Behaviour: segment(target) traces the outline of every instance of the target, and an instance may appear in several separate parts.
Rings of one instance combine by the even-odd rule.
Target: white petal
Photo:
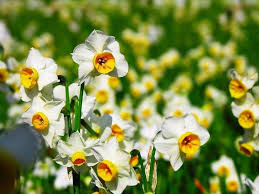
[[[88,114],[92,111],[95,106],[96,102],[96,98],[92,96],[88,96],[84,94],[83,96],[82,109],[82,117],[80,118],[83,118],[87,116],[87,114]]]
[[[162,135],[166,138],[176,138],[178,139],[182,133],[184,133],[185,126],[184,119],[180,117],[166,117],[163,122],[161,127],[162,131]]]
[[[110,36],[108,36],[101,31],[97,30],[94,30],[89,36],[86,41],[86,44],[90,46],[95,49],[96,52],[102,52],[105,47],[107,44],[107,40],[110,39],[114,39],[114,37]],[[111,42],[111,40],[108,41]]]
[[[46,65],[44,69],[38,70],[39,76],[38,80],[38,84],[39,90],[42,90],[42,88],[48,85],[58,81],[58,78],[56,73],[57,69],[57,64],[51,59],[46,58],[44,61],[44,62]]]
[[[86,45],[87,44],[81,44],[77,46],[76,46],[72,54],[72,57],[74,61],[75,62],[80,65],[91,62],[91,64],[94,57],[94,52],[91,51]]]
[[[61,100],[65,101],[65,87],[61,85],[56,86],[53,90],[53,94],[55,99],[57,100]]]
[[[115,68],[109,73],[107,73],[111,76],[116,77],[123,77],[127,74],[128,70],[128,64],[126,60],[122,54],[118,53],[115,54],[113,53],[115,60]]]
[[[46,143],[50,148],[52,148],[56,145],[53,144],[55,144],[54,139],[55,132],[55,128],[54,128],[51,126],[49,126],[49,128],[45,130],[44,130],[40,133],[42,133],[42,136]]]
[[[26,61],[26,65],[29,67],[33,67],[38,70],[38,69],[42,69],[40,68],[44,67],[44,58],[37,49],[31,48],[28,56]]]
[[[170,162],[172,167],[174,170],[175,171],[176,171],[182,166],[184,158],[181,154],[181,153],[178,147],[175,147],[170,158]]]
[[[72,145],[68,143],[61,140],[58,142],[56,149],[57,147],[57,151],[62,157],[71,156],[72,156],[72,155],[75,151],[72,146]]]
[[[22,101],[27,102],[31,101],[33,98],[39,94],[38,88],[36,87],[33,88],[29,90],[30,89],[27,89],[22,86],[20,88],[20,96],[22,100]]]
[[[49,119],[53,120],[57,120],[63,107],[65,106],[65,102],[63,101],[51,101],[53,102],[49,102],[44,105],[44,108],[46,112],[48,117],[49,117]]]
[[[155,137],[154,142],[154,144],[157,150],[162,153],[170,156],[174,150],[173,147],[178,147],[177,143],[177,139],[173,138],[167,139],[164,138],[161,132]]]
[[[78,70],[78,75],[80,82],[81,82],[86,79],[88,78],[86,77],[91,77],[91,73],[94,69],[94,67],[92,61],[90,62],[85,62],[79,65]]]

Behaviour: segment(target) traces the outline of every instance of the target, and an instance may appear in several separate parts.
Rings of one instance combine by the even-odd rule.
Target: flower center
[[[108,79],[108,83],[110,87],[114,89],[118,88],[119,84],[120,84],[120,80],[116,77],[109,77]]]
[[[246,129],[252,128],[254,126],[255,122],[255,118],[253,113],[249,110],[245,110],[241,112],[238,118],[238,121],[240,125],[241,126]]]
[[[37,83],[38,79],[38,73],[36,69],[34,68],[25,67],[25,69],[24,67],[20,73],[21,84],[25,87],[25,88],[30,89],[34,88]]]
[[[7,69],[3,68],[0,68],[0,82],[5,82],[8,78],[9,75]]]
[[[114,179],[117,175],[117,166],[113,163],[112,162],[107,160],[104,160],[98,164],[97,167],[97,173],[99,177],[103,179],[103,180],[108,182],[114,180]]]
[[[139,98],[141,94],[141,91],[140,90],[136,88],[132,88],[131,91],[132,96],[136,98]]]
[[[247,90],[246,86],[241,82],[237,79],[235,79],[237,78],[233,79],[230,81],[229,88],[230,93],[233,98],[240,98],[245,95],[245,94]]]
[[[47,129],[49,125],[49,121],[47,116],[43,113],[42,112],[38,112],[34,114],[32,118],[32,125],[33,125],[35,129],[40,130],[45,130]]]
[[[183,112],[180,110],[175,110],[172,115],[176,117],[180,117],[183,116]]]
[[[193,156],[199,149],[200,147],[200,137],[195,134],[191,132],[186,132],[179,138],[178,142],[180,150],[184,153],[189,157]]]
[[[108,99],[108,92],[105,90],[100,90],[98,91],[97,91],[96,95],[96,99],[98,103],[106,103]]]
[[[229,170],[225,165],[221,165],[223,166],[220,166],[218,170],[218,174],[220,177],[225,176],[227,177],[229,174]]]
[[[151,110],[148,108],[146,108],[142,110],[142,114],[144,118],[150,117],[151,115]]]
[[[230,192],[236,192],[238,189],[238,182],[234,180],[230,180],[232,181],[228,181],[227,184],[227,190]]]
[[[101,74],[106,74],[110,72],[114,69],[115,65],[115,59],[113,55],[109,52],[106,52],[102,53],[96,54],[93,60],[93,63],[97,71]]]
[[[130,113],[127,111],[123,111],[123,113],[122,111],[120,115],[123,120],[131,120],[131,118],[132,118]]]
[[[147,91],[150,91],[154,89],[154,85],[152,81],[146,81],[145,83],[145,87]]]
[[[111,127],[112,131],[112,133],[109,138],[114,137],[116,137],[117,141],[120,142],[124,139],[124,133],[122,129],[117,124],[113,124]]]
[[[254,149],[253,146],[247,143],[242,143],[240,146],[240,152],[249,157],[253,154]]]
[[[84,153],[80,151],[79,152],[75,152],[72,156],[72,160],[71,158],[73,164],[77,166],[81,166],[82,165],[86,162],[86,158]]]

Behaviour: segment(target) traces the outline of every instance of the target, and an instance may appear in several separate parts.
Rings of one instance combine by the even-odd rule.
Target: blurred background
[[[173,172],[169,162],[162,158],[158,159],[158,181],[156,193],[200,193],[204,191],[210,192],[210,177],[214,176],[211,169],[212,162],[218,160],[221,155],[226,155],[233,159],[238,174],[242,173],[253,180],[259,173],[259,161],[257,152],[249,157],[240,153],[235,143],[238,137],[243,136],[243,130],[239,125],[237,119],[233,116],[230,105],[232,101],[228,89],[229,80],[227,71],[234,67],[238,73],[243,74],[250,68],[258,71],[259,52],[259,1],[255,0],[76,0],[0,0],[0,42],[3,46],[4,50],[1,60],[6,63],[12,57],[9,62],[24,66],[30,47],[38,48],[44,56],[53,58],[58,65],[59,74],[65,75],[71,83],[77,80],[77,69],[78,65],[73,62],[71,55],[75,46],[83,42],[94,29],[101,30],[110,35],[114,36],[120,44],[120,48],[129,64],[129,72],[127,76],[121,79],[119,88],[114,87],[113,91],[115,95],[115,106],[120,109],[125,99],[130,101],[132,110],[132,118],[139,126],[135,141],[148,142],[147,138],[152,138],[153,131],[145,131],[146,137],[141,131],[143,127],[138,111],[144,106],[143,102],[151,99],[149,106],[155,107],[154,112],[162,117],[166,116],[171,97],[175,95],[188,101],[188,104],[203,111],[204,116],[203,125],[207,127],[211,136],[209,141],[201,150],[198,157],[186,162],[179,171]],[[64,180],[56,180],[60,176],[67,176],[65,171],[52,161],[55,155],[55,150],[48,149],[41,143],[40,150],[32,163],[25,169],[18,172],[23,176],[18,182],[22,193],[72,193],[71,182]],[[0,121],[1,135],[21,122],[20,116],[27,106],[20,102],[17,97],[19,90],[14,83],[9,85],[9,90],[5,89],[2,80],[0,95]],[[91,178],[87,174],[81,177],[83,193],[93,193],[93,188],[89,185]],[[126,193],[141,193],[139,188],[127,188]],[[249,193],[248,189],[242,193]],[[254,97],[259,100],[259,95]],[[150,121],[155,122],[154,117]]]

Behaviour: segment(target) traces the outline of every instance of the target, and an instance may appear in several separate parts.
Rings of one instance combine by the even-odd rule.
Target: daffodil
[[[95,152],[96,157],[98,160],[98,165],[97,163],[95,174],[98,174],[94,178],[99,178],[103,183],[108,190],[115,194],[121,194],[127,186],[133,186],[139,183],[138,182],[134,169],[130,165],[130,158],[131,158],[130,154],[120,149],[119,145],[115,137],[113,137],[105,144],[93,147],[93,151]]]
[[[122,142],[124,139],[128,139],[132,138],[136,129],[136,128],[135,124],[131,121],[126,121],[121,118],[120,115],[114,114],[112,114],[111,117],[112,117],[112,121],[111,128],[112,132],[110,136],[110,138],[112,137],[116,137],[116,139],[118,142]]]
[[[93,109],[96,103],[96,101],[95,97],[89,96],[86,95],[84,91],[83,93],[82,106],[82,113],[81,118],[83,118],[85,117],[89,114],[91,114],[91,112]],[[56,86],[53,90],[53,95],[54,99],[59,100],[65,101],[66,98],[65,87],[60,85],[58,86]],[[79,97],[80,90],[80,86],[76,83],[72,83],[69,87],[69,94],[70,100],[75,96]]]
[[[26,102],[30,101],[33,97],[37,96],[40,92],[44,95],[45,94],[47,94],[43,97],[48,97],[51,93],[52,84],[58,81],[58,78],[56,74],[57,68],[57,66],[55,62],[50,58],[46,58],[41,55],[39,51],[33,48],[31,48],[28,57],[26,61],[26,66],[21,70],[20,75],[21,85],[20,93],[22,100]],[[47,88],[48,88],[46,92],[41,92],[42,91]]]
[[[256,124],[256,125],[253,129],[249,130],[246,130],[242,138],[238,139],[237,142],[237,146],[239,151],[243,154],[249,157],[254,154],[254,151],[259,151],[259,138],[258,134],[259,130],[258,128],[258,124]]]
[[[234,164],[232,159],[224,155],[222,156],[221,156],[219,160],[212,163],[212,171],[216,174],[221,177],[223,176],[227,177],[231,175],[230,174],[234,171],[235,171],[235,169]]]
[[[237,171],[233,172],[226,178],[226,190],[229,192],[236,193],[240,193],[241,191],[241,186],[239,180],[239,178],[236,172]]]
[[[128,71],[128,64],[124,57],[120,52],[119,44],[118,43],[113,36],[109,36],[103,33],[102,31],[94,30],[89,36],[84,44],[81,44],[76,47],[73,52],[72,55],[73,60],[79,65],[78,74],[80,82],[88,81],[95,76],[102,74],[107,74],[114,77],[122,77],[126,75]]]
[[[247,93],[245,97],[232,103],[231,105],[234,116],[238,118],[238,121],[241,127],[242,127],[245,129],[250,129],[254,127],[259,118],[259,105],[256,104],[254,99],[252,95],[249,93]]]
[[[229,84],[229,90],[232,97],[238,99],[244,96],[247,92],[247,91],[253,87],[255,83],[258,79],[258,73],[256,72],[249,72],[247,75],[243,76],[239,75],[235,70],[231,70],[230,72],[231,80]]]
[[[207,130],[203,127],[198,124],[196,120],[192,114],[188,114],[181,117],[174,117],[170,116],[165,118],[161,126],[161,131],[157,135],[154,140],[154,144],[157,150],[163,154],[167,154],[170,158],[170,162],[172,166],[175,171],[179,169],[182,165],[185,158],[189,158],[193,156],[199,150],[201,146],[207,142],[210,136]]]
[[[58,136],[63,136],[65,131],[64,115],[60,113],[63,106],[64,106],[64,102],[60,101],[47,101],[42,97],[38,96],[33,99],[31,107],[25,111],[22,115],[22,117],[23,121],[29,124],[35,128],[33,129],[40,131],[47,145],[51,147],[54,147],[56,142],[58,138]]]
[[[59,140],[58,144],[57,145],[57,150],[58,154],[54,160],[59,164],[63,166],[70,167],[71,167],[77,172],[79,172],[85,170],[87,166],[94,166],[97,162],[91,150],[91,141],[90,143],[82,137],[80,133],[77,131],[70,135],[69,139],[67,141]]]

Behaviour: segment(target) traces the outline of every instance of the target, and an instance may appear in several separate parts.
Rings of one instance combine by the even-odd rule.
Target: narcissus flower
[[[21,86],[20,93],[22,100],[27,102],[31,100],[32,100],[32,98],[38,95],[38,93],[48,86],[49,87],[53,83],[58,81],[58,78],[56,74],[57,68],[57,66],[55,62],[50,58],[46,58],[41,55],[39,51],[33,48],[31,48],[28,57],[26,61],[26,67],[23,68],[20,73]]]
[[[225,176],[226,177],[230,176],[231,173],[235,171],[235,169],[234,164],[232,159],[228,157],[223,155],[224,156],[221,156],[219,160],[212,163],[212,171],[216,174],[221,177]]]
[[[112,137],[116,137],[116,140],[119,142],[123,141],[125,138],[128,139],[132,137],[133,137],[134,133],[136,129],[136,127],[134,123],[130,121],[126,121],[122,119],[119,115],[115,114],[112,114],[112,121],[111,128],[112,132],[110,136],[110,138]]]
[[[59,164],[63,166],[70,167],[72,167],[76,172],[80,172],[80,171],[85,169],[87,164],[87,166],[94,166],[97,162],[97,161],[93,155],[90,148],[91,144],[81,136],[79,132],[74,132],[69,138],[66,142],[61,140],[58,142],[57,146],[57,150],[58,154],[54,160]]]
[[[250,93],[247,93],[245,97],[241,99],[234,102],[233,101],[231,105],[232,107],[232,111],[235,117],[237,117],[240,125],[242,127],[245,129],[250,129],[254,127],[256,122],[259,118],[259,105],[255,103],[255,101],[253,97]]]
[[[96,101],[95,97],[89,96],[86,95],[84,91],[83,95],[82,108],[82,115],[81,117],[83,118],[90,114],[94,107],[96,103]],[[61,100],[65,101],[66,96],[65,91],[65,87],[60,85],[58,86],[57,86],[53,89],[53,93],[54,99]],[[80,87],[77,83],[74,83],[69,86],[69,94],[70,100],[75,96],[77,96],[79,99]]]
[[[100,178],[105,184],[108,190],[115,194],[121,194],[126,187],[127,186],[133,186],[137,184],[138,184],[137,176],[136,175],[134,170],[130,165],[130,158],[131,158],[130,154],[124,151],[119,148],[119,145],[115,137],[113,137],[105,144],[93,147],[93,151],[95,152],[96,157],[98,160],[97,168],[95,173],[97,174],[96,178]]]
[[[169,155],[170,159],[170,163],[175,171],[179,169],[182,165],[185,158],[191,158],[199,150],[201,146],[207,142],[210,136],[207,130],[203,127],[198,124],[196,120],[192,114],[187,114],[182,117],[174,117],[170,116],[165,118],[161,126],[161,131],[157,135],[154,140],[154,144],[157,150],[163,154]]]
[[[25,112],[22,115],[22,119],[27,123],[33,126],[36,130],[40,131],[45,141],[50,147],[54,147],[57,139],[56,135],[57,136],[63,136],[64,134],[65,126],[64,119],[64,115],[60,113],[63,106],[64,106],[64,102],[60,101],[49,101],[51,102],[46,101],[43,97],[35,97],[32,102],[32,106]]]
[[[88,81],[95,76],[102,74],[107,74],[114,77],[121,77],[125,76],[128,71],[128,64],[124,57],[120,52],[119,44],[118,43],[113,36],[109,36],[103,33],[102,31],[94,30],[89,36],[86,40],[85,44],[81,44],[76,47],[73,52],[72,55],[73,60],[79,65],[78,73],[80,82]]]
[[[256,72],[249,72],[246,76],[242,76],[238,74],[235,70],[231,70],[230,72],[231,80],[229,84],[229,90],[232,97],[238,99],[242,97],[246,94],[248,90],[252,88],[255,83],[258,79],[258,73]]]

